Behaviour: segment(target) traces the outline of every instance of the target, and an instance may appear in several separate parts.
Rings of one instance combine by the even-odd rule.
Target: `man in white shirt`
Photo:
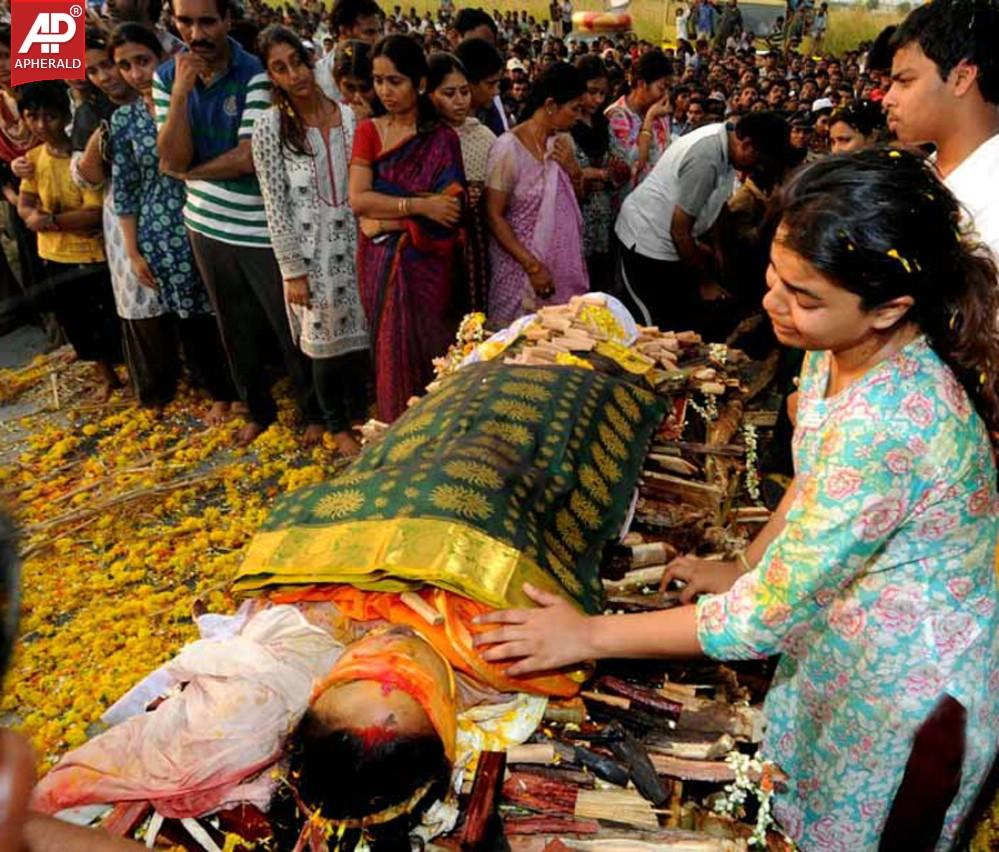
[[[999,263],[999,47],[999,6],[989,0],[967,0],[961,3],[930,3],[913,9],[893,36],[892,84],[883,101],[890,127],[901,141],[908,144],[934,143],[936,150],[936,166],[943,181],[967,210],[978,238],[991,247]]]
[[[712,249],[699,240],[708,233],[734,189],[737,171],[748,170],[762,163],[783,161],[789,150],[789,129],[784,119],[774,113],[758,112],[741,117],[737,123],[710,124],[688,133],[668,147],[647,177],[625,198],[615,228],[620,257],[624,300],[639,321],[665,329],[697,330],[710,335],[712,322],[701,291],[714,296],[717,289]]]

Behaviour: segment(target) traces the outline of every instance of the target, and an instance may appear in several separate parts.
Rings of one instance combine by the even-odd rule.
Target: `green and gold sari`
[[[248,593],[274,587],[343,583],[369,590],[405,591],[432,584],[497,608],[530,605],[521,590],[525,581],[569,596],[588,612],[598,612],[603,602],[598,570],[604,545],[620,533],[653,432],[664,415],[664,404],[652,392],[623,379],[575,366],[531,367],[491,362],[474,364],[445,379],[439,389],[416,404],[334,481],[302,489],[283,498],[250,544],[234,588]]]

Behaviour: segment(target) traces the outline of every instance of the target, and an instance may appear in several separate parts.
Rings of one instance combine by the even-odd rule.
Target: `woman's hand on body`
[[[158,283],[154,275],[145,258],[141,254],[129,255],[129,260],[133,273],[139,282],[144,286],[154,290],[158,290]]]
[[[686,583],[679,595],[680,603],[691,603],[697,597],[703,594],[721,594],[727,592],[744,572],[742,564],[738,561],[721,561],[701,559],[686,555],[677,558],[668,564],[662,579],[660,589],[665,592],[670,583],[676,580]]]
[[[461,202],[457,197],[441,194],[434,194],[413,199],[410,203],[410,212],[422,216],[449,228],[454,227],[459,221],[461,214]]]
[[[586,661],[595,656],[590,640],[592,633],[591,619],[578,611],[564,598],[525,583],[523,592],[539,606],[533,609],[496,611],[477,617],[476,623],[482,625],[497,625],[496,629],[476,635],[474,641],[476,647],[484,647],[482,658],[490,662],[517,660],[506,671],[512,677],[561,668]]]
[[[284,283],[286,300],[289,304],[303,306],[301,307],[311,308],[311,299],[309,290],[308,277],[304,275],[294,278],[286,279]]]

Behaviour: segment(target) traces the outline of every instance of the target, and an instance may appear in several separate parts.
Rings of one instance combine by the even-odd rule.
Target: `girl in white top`
[[[361,449],[350,431],[351,422],[363,419],[368,357],[368,333],[356,281],[356,222],[347,198],[348,168],[355,124],[354,113],[323,95],[301,41],[287,28],[274,24],[260,35],[260,53],[274,88],[275,104],[256,121],[252,141],[254,164],[264,200],[272,244],[283,278],[292,338],[312,361],[313,377],[325,424],[313,424],[306,430],[305,443],[318,443],[327,429],[343,454],[354,455]]]

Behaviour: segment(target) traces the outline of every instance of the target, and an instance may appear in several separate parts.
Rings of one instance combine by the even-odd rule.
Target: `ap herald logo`
[[[85,15],[82,2],[60,2],[56,0],[13,0],[11,11],[11,44],[14,49],[11,58],[11,85],[16,86],[33,81],[80,79],[85,78]]]

